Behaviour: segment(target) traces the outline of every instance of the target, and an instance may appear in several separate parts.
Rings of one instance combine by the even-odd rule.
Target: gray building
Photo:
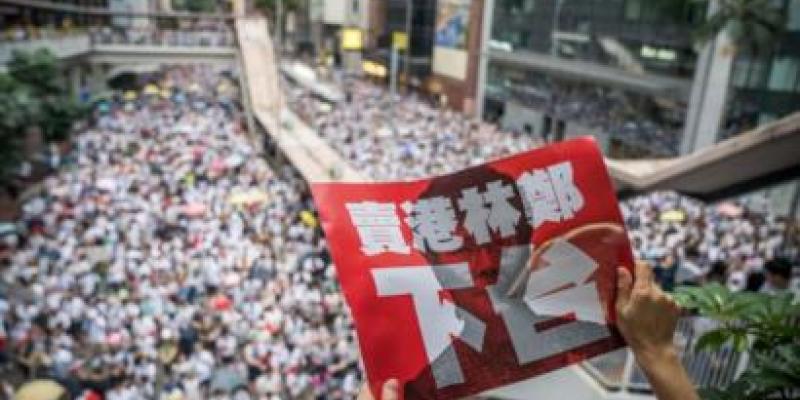
[[[741,55],[734,59],[722,36],[698,49],[691,32],[709,14],[708,3],[690,3],[680,9],[659,7],[665,3],[640,0],[495,0],[487,2],[483,37],[482,76],[478,91],[484,118],[497,120],[506,127],[556,140],[574,135],[594,134],[610,154],[621,157],[667,156],[694,151],[732,133],[787,114],[800,108],[800,57],[800,0],[776,0],[773,5],[788,15],[787,31],[771,53],[754,59]]]

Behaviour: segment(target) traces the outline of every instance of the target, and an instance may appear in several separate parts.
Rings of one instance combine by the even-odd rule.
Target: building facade
[[[485,70],[479,84],[480,110],[484,118],[496,120],[507,128],[540,135],[551,141],[575,135],[594,134],[610,154],[623,157],[668,156],[694,151],[730,134],[800,109],[797,93],[798,73],[798,33],[800,0],[775,0],[773,6],[789,14],[787,30],[771,54],[754,58],[741,54],[734,59],[722,37],[700,48],[694,41],[692,31],[712,12],[714,3],[688,2],[681,8],[667,8],[645,0],[489,0],[491,13],[481,54]]]

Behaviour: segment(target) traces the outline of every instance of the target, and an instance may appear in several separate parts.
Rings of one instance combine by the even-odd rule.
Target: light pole
[[[413,12],[413,0],[406,0],[406,28],[405,26],[406,34],[406,50],[405,58],[404,73],[406,81],[406,88],[410,87],[410,64],[411,42],[411,32]]]
[[[555,4],[552,24],[553,28],[551,36],[551,55],[558,58],[558,43],[557,38],[559,27],[559,19],[564,0],[555,0]]]
[[[276,41],[277,52],[280,53],[282,49],[282,26],[281,22],[283,18],[283,0],[276,0],[276,11],[275,32],[274,36]]]

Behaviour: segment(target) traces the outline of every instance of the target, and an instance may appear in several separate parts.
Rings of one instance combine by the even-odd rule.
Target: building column
[[[478,55],[479,59],[478,64],[478,73],[476,85],[474,116],[479,120],[483,120],[483,116],[485,105],[486,88],[488,76],[489,44],[491,37],[493,17],[493,13],[495,2],[494,0],[484,0],[482,18],[483,16],[481,27],[482,27],[481,40]]]
[[[694,78],[680,153],[689,154],[698,150],[716,143],[720,127],[725,115],[735,52],[732,44],[726,33],[721,33],[718,37],[705,45],[699,56]],[[709,7],[709,16],[715,14],[718,8],[717,1],[711,1]]]
[[[70,89],[71,93],[74,98],[79,98],[83,84],[82,74],[83,76],[82,65],[78,64],[79,65],[74,65],[69,69],[69,73]]]
[[[93,94],[96,94],[107,89],[108,70],[104,66],[103,64],[91,64],[89,67],[89,72],[87,78],[87,83],[89,91]]]

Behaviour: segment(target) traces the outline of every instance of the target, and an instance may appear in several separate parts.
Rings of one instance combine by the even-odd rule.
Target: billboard
[[[437,14],[435,28],[435,40],[433,63],[433,70],[438,74],[461,80],[466,78],[468,56],[467,49],[469,34],[471,0],[439,0],[437,7]]]

